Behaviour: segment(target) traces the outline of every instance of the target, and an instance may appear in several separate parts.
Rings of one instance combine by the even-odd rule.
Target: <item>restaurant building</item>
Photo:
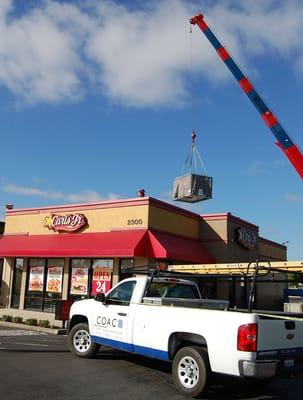
[[[75,300],[91,297],[100,292],[106,292],[115,284],[126,276],[128,267],[137,267],[164,261],[169,264],[240,262],[259,260],[286,260],[286,247],[259,236],[259,227],[229,213],[223,213],[200,215],[151,197],[139,197],[137,198],[82,204],[54,206],[20,209],[8,208],[6,212],[4,233],[0,237],[0,257],[3,261],[2,281],[0,303],[0,314],[47,320],[53,325],[60,326],[62,321],[55,319],[56,303],[61,300]]]

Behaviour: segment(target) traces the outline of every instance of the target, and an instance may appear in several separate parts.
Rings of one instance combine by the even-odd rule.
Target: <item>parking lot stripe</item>
[[[48,344],[32,343],[27,343],[15,342],[16,345],[32,346],[48,347],[49,346]]]

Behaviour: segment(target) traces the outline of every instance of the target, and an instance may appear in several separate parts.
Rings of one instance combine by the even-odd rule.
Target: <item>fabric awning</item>
[[[205,250],[201,242],[197,240],[190,239],[158,231],[150,230],[148,231],[149,241],[149,246],[150,244],[149,253],[151,258],[165,259],[178,261],[182,261],[192,263],[214,263],[215,261],[213,257]]]
[[[94,233],[41,235],[3,235],[0,239],[0,256],[5,257],[136,257],[145,257],[146,249],[146,242],[145,235],[148,230],[135,230],[131,231],[121,231]]]
[[[98,257],[138,257],[151,258],[192,263],[212,263],[216,261],[213,258],[204,248],[200,241],[186,238],[171,234],[158,231],[142,229],[144,230],[126,230],[96,233],[76,233],[45,235],[6,235],[0,236],[0,257],[87,257],[91,258]]]

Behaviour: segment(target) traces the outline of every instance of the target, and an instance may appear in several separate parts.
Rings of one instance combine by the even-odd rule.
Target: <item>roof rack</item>
[[[270,261],[259,262],[257,259],[256,261],[243,264],[239,264],[242,268],[237,270],[239,273],[230,273],[227,268],[228,264],[221,264],[226,266],[220,269],[220,273],[216,273],[216,269],[212,267],[209,272],[196,272],[188,266],[188,270],[182,267],[183,271],[175,271],[176,265],[173,266],[174,269],[168,264],[161,262],[130,268],[124,270],[126,273],[138,275],[147,275],[151,277],[145,291],[147,293],[155,277],[172,277],[191,280],[205,279],[216,279],[221,281],[240,280],[244,277],[251,282],[251,286],[248,301],[248,311],[252,313],[256,289],[256,284],[259,277],[263,278],[275,272],[289,274],[290,272],[298,276],[299,280],[303,282],[303,274],[302,270],[295,269],[283,268],[283,265],[273,266]],[[264,283],[269,282],[288,282],[290,279],[262,279],[260,282]]]
[[[265,271],[266,268],[269,268],[273,271],[279,272],[298,273],[303,273],[303,261],[265,261],[255,260],[255,261],[235,263],[226,263],[204,264],[195,264],[173,265],[169,265],[169,268],[172,270],[184,271],[192,273],[211,274],[230,274],[228,275],[246,274],[255,267],[256,267],[260,270],[261,265]]]

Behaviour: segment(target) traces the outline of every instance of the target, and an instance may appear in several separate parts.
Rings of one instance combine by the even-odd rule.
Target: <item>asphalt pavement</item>
[[[116,400],[156,400],[176,400],[185,399],[176,390],[172,381],[170,364],[106,348],[102,348],[94,359],[81,359],[71,354],[68,349],[66,336],[55,335],[50,333],[27,330],[21,328],[0,325],[0,400],[91,400],[95,399]],[[292,377],[278,378],[268,385],[258,384],[235,378],[215,376],[208,393],[202,398],[210,400],[233,400],[237,399],[248,400],[260,399],[285,400],[303,400],[303,374]]]

